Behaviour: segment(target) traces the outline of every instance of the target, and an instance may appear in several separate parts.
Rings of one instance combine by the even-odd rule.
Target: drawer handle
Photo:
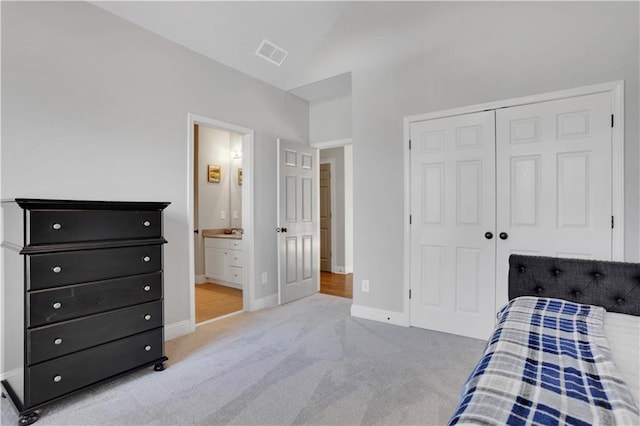
[[[145,256],[144,258],[143,256],[143,260],[144,262],[148,262],[150,261],[150,257],[149,256]]]
[[[151,319],[151,315],[150,314],[146,314],[144,317],[144,319],[148,321],[149,320]]]
[[[52,225],[52,227],[54,230],[58,230],[62,228],[62,225],[60,223],[56,223]]]
[[[61,382],[62,378],[61,375],[57,375],[53,377],[53,381],[56,383]]]
[[[149,285],[145,285],[147,286],[143,286],[145,287],[143,288],[145,292],[146,292],[150,291],[151,287]]]
[[[148,221],[144,221],[143,224],[145,227],[149,227],[151,223],[149,222],[151,221],[146,220]]]
[[[145,351],[150,351],[152,347],[149,345],[147,345],[144,347]]]
[[[60,273],[62,269],[60,266],[56,266],[52,268],[52,271],[55,273]]]
[[[61,345],[63,341],[63,339],[61,338],[57,338],[54,340],[54,344],[57,345]]]
[[[52,307],[55,309],[59,309],[63,306],[62,305],[60,302],[57,302],[53,303]]]

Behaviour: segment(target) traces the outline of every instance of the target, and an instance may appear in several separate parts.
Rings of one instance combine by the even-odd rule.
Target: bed
[[[640,425],[640,264],[591,260],[514,255],[509,258],[509,303],[498,312],[496,327],[485,348],[483,355],[463,387],[459,405],[449,421],[450,425],[473,424],[497,425],[556,424],[582,425],[599,424]]]

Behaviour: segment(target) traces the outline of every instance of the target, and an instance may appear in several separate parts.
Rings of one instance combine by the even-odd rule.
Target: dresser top
[[[171,202],[119,201],[74,200],[33,199],[27,198],[16,198],[15,202],[24,209],[30,210],[43,209],[54,210],[58,209],[63,210],[72,209],[95,210],[164,210]]]

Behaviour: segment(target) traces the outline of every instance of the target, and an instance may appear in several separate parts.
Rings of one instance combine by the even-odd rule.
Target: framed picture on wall
[[[243,177],[243,173],[242,168],[238,168],[238,185],[242,185]]]
[[[208,165],[208,182],[219,183],[221,178],[221,173],[220,166],[216,165]]]

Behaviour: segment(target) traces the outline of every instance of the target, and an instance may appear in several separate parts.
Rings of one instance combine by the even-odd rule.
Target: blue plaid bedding
[[[498,324],[481,359],[464,386],[460,403],[449,424],[519,425],[532,424],[554,425],[558,424],[577,425],[640,425],[640,413],[613,362],[604,331],[604,308],[573,303],[561,300],[530,297],[521,297],[511,301],[498,313]]]

